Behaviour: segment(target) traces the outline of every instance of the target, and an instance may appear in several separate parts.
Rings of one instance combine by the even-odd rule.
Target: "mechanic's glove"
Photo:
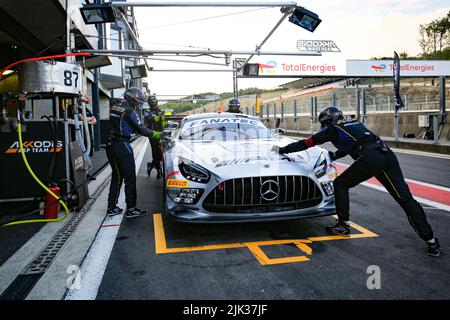
[[[286,149],[284,147],[280,147],[275,145],[273,145],[271,151],[275,152],[279,154],[284,154],[286,153]]]
[[[330,158],[333,163],[336,159],[335,153],[331,151],[328,151],[329,155]]]
[[[155,131],[153,131],[153,136],[151,137],[158,139],[162,138],[161,137],[161,132]]]

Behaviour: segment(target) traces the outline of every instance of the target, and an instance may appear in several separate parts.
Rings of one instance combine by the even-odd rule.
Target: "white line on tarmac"
[[[70,289],[67,294],[65,300],[95,300],[105,272],[114,244],[121,224],[123,219],[123,214],[112,217],[106,217],[96,237],[80,269],[81,280],[79,289]],[[144,157],[148,144],[148,139],[146,139],[135,161],[136,165],[136,173],[138,172]],[[120,194],[118,202],[118,206],[125,209],[125,201],[124,188],[122,188]],[[109,192],[106,188],[104,192]]]
[[[426,199],[420,197],[414,196],[414,199],[420,203],[431,206],[444,211],[450,212],[450,206],[440,203]],[[383,186],[379,186],[371,183],[366,182],[362,182],[361,185],[378,190],[384,192],[388,193],[388,192]]]
[[[450,188],[425,182],[415,180],[407,178],[405,178],[405,181],[428,187],[438,189],[443,191],[450,192]],[[347,168],[351,165],[342,162],[336,161],[336,163]]]
[[[444,159],[449,159],[450,161],[450,155],[427,152],[412,150],[403,149],[391,148],[392,151],[405,154],[417,155],[421,156],[437,158]]]

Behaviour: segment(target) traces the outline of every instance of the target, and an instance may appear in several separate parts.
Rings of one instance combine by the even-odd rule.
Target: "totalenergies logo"
[[[271,60],[264,64],[259,64],[259,73],[262,74],[273,74],[276,72],[277,62],[273,60]]]
[[[385,71],[387,67],[385,64],[380,64],[378,65],[373,65],[370,67],[376,71],[374,72],[385,72]]]

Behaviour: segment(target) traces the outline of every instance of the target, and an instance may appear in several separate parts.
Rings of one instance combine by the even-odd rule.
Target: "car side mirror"
[[[285,129],[281,128],[275,128],[277,129],[273,129],[272,132],[277,135],[284,135],[285,133]]]

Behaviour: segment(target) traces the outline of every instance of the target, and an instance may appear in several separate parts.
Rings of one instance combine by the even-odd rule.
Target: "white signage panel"
[[[285,77],[320,76],[346,76],[346,61],[343,59],[332,59],[324,57],[308,57],[304,56],[294,57],[291,56],[287,57],[278,56],[273,58],[266,58],[260,57],[252,59],[252,63],[260,63],[259,76],[270,77]]]
[[[400,72],[400,77],[417,77],[440,76],[446,76],[450,75],[450,61],[443,60],[441,61],[413,60],[401,60],[400,63],[401,67]],[[347,76],[352,77],[393,77],[393,60],[347,60]]]

